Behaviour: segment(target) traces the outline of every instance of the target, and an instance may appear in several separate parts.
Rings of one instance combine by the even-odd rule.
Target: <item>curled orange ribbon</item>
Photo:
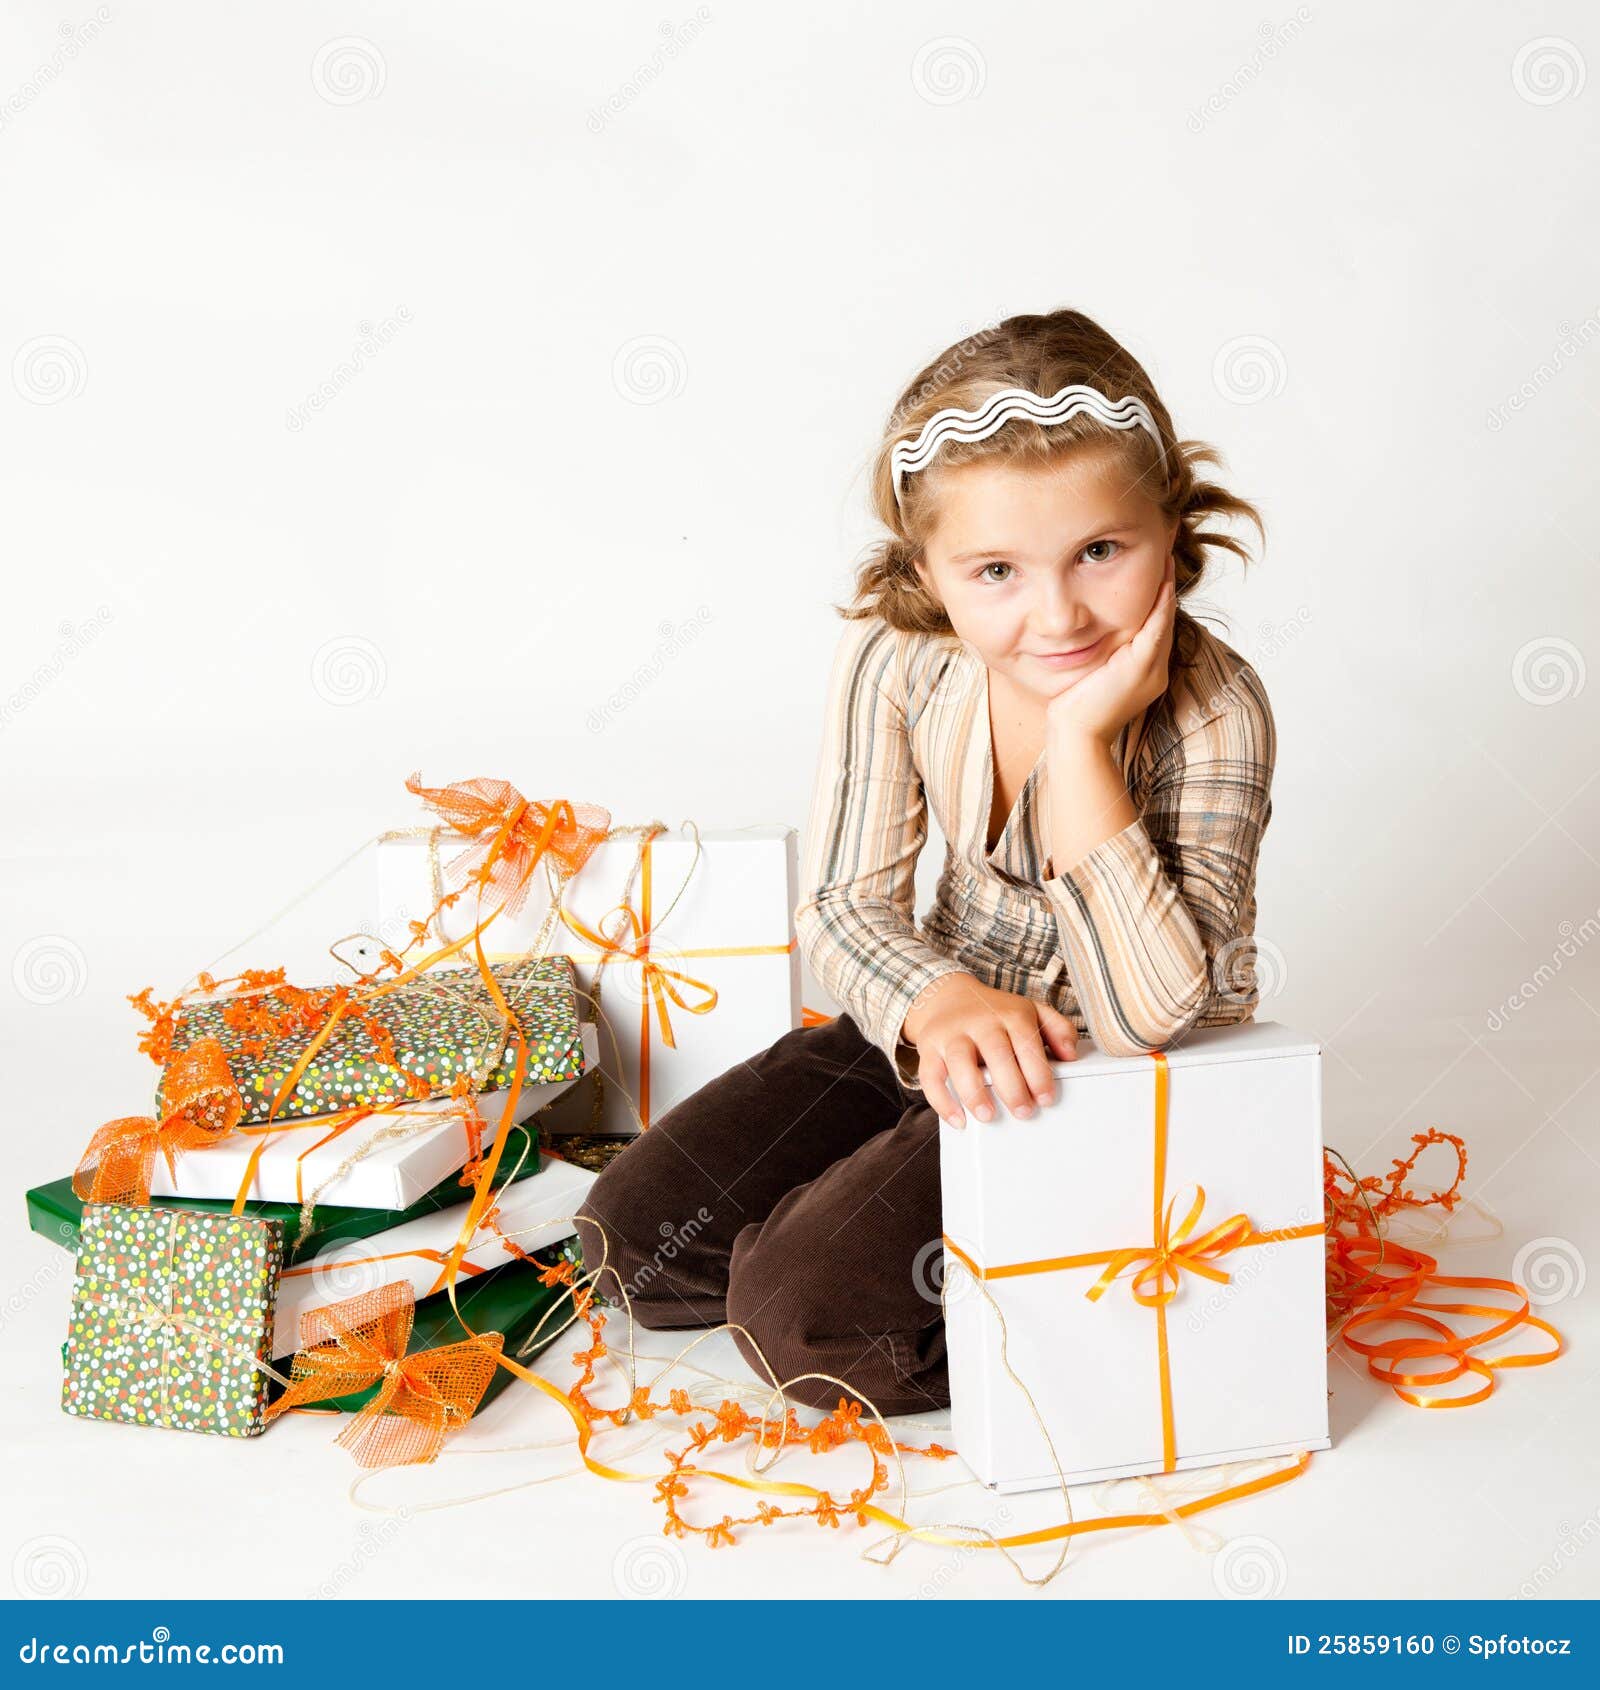
[[[414,1318],[414,1293],[409,1283],[397,1282],[306,1313],[301,1321],[301,1347],[294,1356],[288,1389],[265,1411],[267,1422],[296,1407],[342,1396],[378,1383],[379,1389],[334,1440],[351,1451],[360,1465],[373,1468],[435,1461],[447,1432],[470,1419],[494,1373],[504,1338],[494,1331],[413,1355],[406,1355]]]
[[[564,877],[576,873],[609,831],[609,813],[597,807],[560,800],[553,805],[525,799],[510,783],[496,779],[471,779],[435,789],[422,785],[420,771],[407,778],[406,787],[457,832],[478,842],[448,864],[453,877],[499,895],[505,912],[515,915],[525,901],[535,865],[543,855],[555,858]]]
[[[230,1133],[243,1116],[243,1103],[219,1041],[202,1038],[170,1060],[163,1089],[170,1104],[164,1117],[118,1118],[101,1127],[88,1144],[73,1175],[73,1193],[86,1202],[148,1204],[156,1154],[160,1150],[174,1174],[178,1155]]]

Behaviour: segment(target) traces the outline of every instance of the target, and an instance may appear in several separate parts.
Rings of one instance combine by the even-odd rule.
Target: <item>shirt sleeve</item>
[[[1271,816],[1270,786],[1276,758],[1275,725],[1261,680],[1246,666],[1235,679],[1225,708],[1178,738],[1153,771],[1139,817],[1044,885],[1051,898],[1079,1005],[1096,1046],[1110,1055],[1129,1055],[1168,1047],[1194,1025],[1226,1025],[1250,1018],[1257,1004],[1252,931],[1255,879],[1261,841]]]
[[[798,943],[819,982],[891,1062],[902,1085],[919,1093],[916,1050],[899,1039],[904,1019],[916,996],[943,974],[966,972],[959,963],[927,942],[915,929],[915,867],[927,833],[927,801],[909,737],[896,631],[877,617],[848,621],[833,662],[802,866],[803,899],[794,913]]]

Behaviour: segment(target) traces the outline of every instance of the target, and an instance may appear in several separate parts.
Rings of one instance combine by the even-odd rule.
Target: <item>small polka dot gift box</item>
[[[64,1354],[63,1408],[68,1414],[240,1437],[255,1436],[263,1427],[284,1236],[281,1221],[112,1204],[87,1204],[83,1213],[70,1323]]]
[[[278,1110],[276,1119],[307,1117],[403,1099],[443,1096],[461,1074],[477,1076],[476,1091],[495,1092],[510,1086],[516,1053],[499,1011],[475,967],[436,969],[363,1007],[360,1016],[340,1020]],[[222,1045],[231,1074],[243,1099],[245,1124],[266,1120],[276,1095],[312,1043],[313,1032],[262,1032],[277,1019],[287,1019],[276,999],[292,1004],[292,987],[282,993],[240,994],[191,1003],[178,1020],[172,1043],[174,1056],[201,1038],[214,1038]],[[491,971],[519,1022],[528,1047],[525,1086],[581,1078],[586,1068],[571,959],[561,954],[491,966]],[[159,1091],[156,1112],[165,1112]]]

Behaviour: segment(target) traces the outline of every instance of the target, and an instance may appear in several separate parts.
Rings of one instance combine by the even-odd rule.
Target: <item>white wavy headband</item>
[[[988,438],[1013,418],[1025,417],[1045,427],[1061,423],[1083,412],[1108,426],[1123,430],[1142,426],[1165,452],[1160,432],[1147,405],[1131,395],[1114,402],[1098,390],[1084,385],[1067,385],[1047,399],[1026,389],[1010,388],[995,392],[977,410],[945,409],[931,417],[914,439],[897,443],[891,453],[891,467],[895,500],[902,509],[902,477],[925,470],[946,441],[976,442]]]

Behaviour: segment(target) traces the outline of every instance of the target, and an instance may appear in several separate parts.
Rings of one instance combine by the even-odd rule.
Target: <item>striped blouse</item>
[[[819,982],[895,1066],[904,1086],[918,1092],[916,1051],[899,1036],[914,998],[942,974],[966,971],[991,986],[1053,1004],[1105,1053],[1123,1056],[1168,1047],[1188,1030],[1250,1020],[1260,999],[1255,973],[1255,878],[1260,842],[1271,815],[1270,784],[1277,750],[1274,721],[1262,682],[1247,661],[1198,622],[1198,664],[1170,689],[1168,711],[1154,706],[1129,722],[1112,746],[1138,816],[1073,865],[1050,865],[1045,847],[1047,758],[1037,761],[992,852],[986,848],[994,780],[986,664],[956,636],[901,633],[876,617],[847,622],[835,654],[805,846],[796,926],[800,947]],[[918,925],[914,918],[914,875],[931,813],[948,845],[934,903]]]

